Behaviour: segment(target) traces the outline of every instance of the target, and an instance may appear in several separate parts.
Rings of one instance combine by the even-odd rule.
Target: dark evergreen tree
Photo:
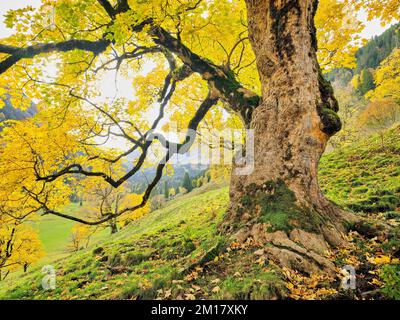
[[[164,195],[165,199],[168,199],[169,197],[169,188],[167,180],[166,182],[165,180],[163,185],[164,191]]]
[[[390,55],[394,48],[400,48],[400,24],[396,24],[391,27],[382,34],[380,36],[376,36],[372,39],[356,53],[357,63],[356,73],[360,74],[363,69],[370,68],[374,69],[379,66],[380,63]]]
[[[189,172],[185,172],[185,173],[182,186],[184,188],[189,192],[193,190],[192,182],[188,173]]]
[[[372,91],[375,87],[374,79],[372,73],[367,69],[363,69],[361,73],[360,80],[359,90],[362,95],[363,95],[370,91],[371,89]]]

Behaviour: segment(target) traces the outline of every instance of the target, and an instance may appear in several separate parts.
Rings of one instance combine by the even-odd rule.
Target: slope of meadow
[[[12,277],[0,284],[0,298],[5,299],[219,299],[273,299],[285,297],[309,299],[356,298],[369,298],[363,294],[372,291],[374,298],[400,298],[400,286],[398,258],[400,248],[399,233],[394,231],[395,236],[389,241],[378,243],[376,239],[365,239],[355,233],[350,234],[349,239],[354,245],[348,250],[327,253],[338,266],[353,264],[364,273],[359,276],[360,285],[355,292],[343,292],[338,289],[339,280],[316,276],[308,277],[282,270],[271,261],[265,260],[260,254],[260,248],[251,242],[233,243],[218,233],[218,224],[222,219],[228,204],[228,187],[215,187],[211,184],[168,202],[165,208],[153,212],[112,236],[107,235],[96,241],[87,249],[63,258],[46,259],[57,271],[57,288],[52,291],[44,291],[41,287],[42,274],[39,266],[18,277]],[[383,147],[378,136],[374,136],[326,155],[322,160],[320,170],[320,179],[323,190],[331,199],[340,205],[351,210],[376,216],[380,219],[388,219],[389,223],[396,225],[399,219],[400,157],[400,137],[398,128],[386,132]],[[43,241],[55,241],[42,236]],[[46,221],[46,229],[51,226]]]
[[[320,164],[319,177],[323,192],[332,200],[346,208],[355,212],[375,213],[382,212],[392,216],[397,214],[396,211],[400,206],[400,126],[386,132],[383,137],[383,144],[380,135],[374,135],[324,156]]]

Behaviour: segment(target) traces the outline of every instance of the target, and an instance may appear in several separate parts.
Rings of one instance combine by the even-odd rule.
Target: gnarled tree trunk
[[[332,269],[332,264],[323,257],[322,252],[330,247],[344,243],[344,223],[353,217],[339,209],[323,196],[319,187],[317,171],[320,158],[325,149],[328,139],[342,127],[337,115],[338,105],[330,85],[322,77],[316,55],[317,46],[314,17],[318,4],[318,0],[246,0],[248,12],[249,37],[257,59],[257,66],[262,85],[262,102],[254,111],[250,125],[255,137],[254,172],[245,176],[232,175],[231,188],[231,207],[223,226],[242,240],[249,236],[260,242],[268,242],[274,246],[266,246],[266,253],[283,265],[308,272],[312,272],[323,269]]]

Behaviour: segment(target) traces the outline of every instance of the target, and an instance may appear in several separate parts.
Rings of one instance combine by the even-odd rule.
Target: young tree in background
[[[172,198],[173,197],[176,195],[176,189],[174,188],[170,188],[169,190],[169,194]]]
[[[25,271],[32,263],[36,262],[44,255],[41,243],[39,239],[36,231],[29,227],[23,225],[17,221],[7,222],[0,219],[0,281],[5,279],[11,271],[21,268]]]
[[[389,57],[383,61],[377,69],[375,73],[375,78],[376,88],[372,91],[367,94],[367,98],[373,100],[390,98],[400,103],[400,49],[395,49]]]
[[[393,99],[387,98],[388,99],[375,100],[369,104],[365,110],[361,113],[360,118],[360,124],[368,129],[371,129],[376,131],[380,134],[382,147],[384,147],[384,130],[392,126],[400,121],[400,104],[396,103]]]
[[[82,249],[88,247],[90,240],[90,239],[93,234],[95,230],[85,225],[79,224],[78,223],[73,226],[71,231],[70,238],[69,250],[73,252],[77,252]]]

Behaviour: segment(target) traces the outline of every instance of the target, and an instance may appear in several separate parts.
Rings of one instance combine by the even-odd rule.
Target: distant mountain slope
[[[370,69],[374,69],[379,66],[380,63],[390,55],[394,48],[400,48],[400,23],[399,23],[392,26],[380,35],[374,37],[357,51],[356,56],[356,61],[357,65],[355,69],[341,68],[335,69],[324,76],[333,83],[337,81],[344,85],[350,82],[353,76],[357,74],[361,74],[363,70]]]
[[[372,68],[374,69],[379,66],[380,63],[390,55],[394,48],[400,48],[400,22],[399,24],[394,25],[380,35],[372,38],[367,44],[360,48],[356,54],[357,64],[356,73],[360,73],[363,69],[368,68]]]
[[[31,106],[26,110],[21,110],[13,107],[10,100],[10,96],[7,96],[6,99],[3,99],[4,105],[5,103],[4,107],[0,108],[0,122],[6,120],[21,120],[32,117],[33,116],[37,113],[37,109],[34,103],[31,103]]]

